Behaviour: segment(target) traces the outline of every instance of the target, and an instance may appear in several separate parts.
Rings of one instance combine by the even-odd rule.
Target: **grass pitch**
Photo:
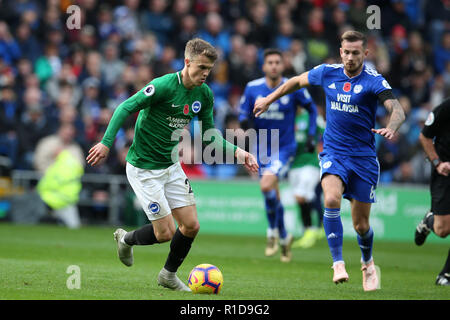
[[[375,241],[374,251],[375,263],[381,267],[381,290],[367,293],[362,291],[360,264],[360,250],[355,240],[344,240],[344,256],[350,278],[348,283],[336,285],[332,282],[331,260],[326,240],[322,240],[313,248],[304,250],[298,249],[293,250],[293,261],[288,264],[280,263],[278,255],[270,258],[264,257],[265,239],[261,237],[212,235],[200,233],[194,243],[189,255],[178,271],[179,278],[186,281],[191,268],[201,263],[210,263],[219,267],[224,275],[224,285],[219,295],[195,295],[191,293],[170,291],[157,285],[156,278],[166,259],[170,243],[134,248],[135,264],[129,268],[121,264],[116,255],[116,245],[113,239],[114,228],[100,227],[84,227],[78,230],[69,230],[62,227],[48,225],[32,226],[21,226],[2,223],[0,227],[0,299],[101,299],[188,300],[314,300],[318,299],[373,300],[411,300],[450,300],[450,287],[435,286],[434,282],[445,261],[448,250],[448,245],[426,243],[423,247],[416,247],[413,242],[401,243]],[[70,266],[78,266],[80,271],[80,289],[69,289],[67,283],[72,274]]]

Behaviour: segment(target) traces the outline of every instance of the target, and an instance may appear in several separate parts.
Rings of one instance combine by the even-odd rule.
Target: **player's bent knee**
[[[275,187],[274,188],[274,183],[273,183],[270,181],[261,181],[260,187],[262,192],[264,192],[262,193],[268,192],[274,189]]]
[[[339,208],[340,206],[341,196],[336,194],[328,194],[324,196],[324,204],[326,208]]]
[[[169,229],[161,230],[162,231],[155,230],[155,235],[159,243],[161,243],[166,242],[171,240],[174,234],[174,231],[168,228]]]
[[[358,223],[353,223],[354,229],[359,235],[364,235],[368,231],[370,227],[368,223],[360,222]]]
[[[200,225],[198,221],[196,221],[189,224],[180,226],[180,229],[182,233],[186,236],[194,238],[198,233],[200,229]]]
[[[268,172],[264,172],[260,181],[260,187],[262,192],[268,192],[276,188],[277,176],[272,173]]]

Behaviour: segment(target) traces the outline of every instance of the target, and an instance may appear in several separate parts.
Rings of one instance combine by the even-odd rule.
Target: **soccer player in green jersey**
[[[200,228],[192,188],[178,160],[178,144],[182,129],[197,115],[200,122],[203,134],[206,130],[215,130],[211,140],[214,146],[226,152],[233,152],[239,163],[243,163],[247,170],[257,173],[258,165],[254,156],[223,139],[214,128],[213,111],[214,98],[212,92],[205,82],[217,58],[217,51],[207,42],[200,39],[192,39],[186,44],[184,70],[154,79],[144,88],[118,106],[113,115],[101,142],[90,149],[87,162],[93,166],[97,165],[102,159],[106,158],[118,131],[127,117],[135,112],[140,111],[136,124],[134,141],[128,152],[126,169],[127,177],[138,199],[151,223],[133,231],[127,232],[122,229],[115,230],[114,237],[117,242],[119,259],[127,266],[133,265],[133,245],[149,245],[171,241],[170,250],[165,264],[158,276],[158,285],[180,291],[191,291],[175,274],[189,252],[192,243]],[[177,221],[178,228],[176,228],[173,218]]]
[[[302,224],[303,222],[304,232],[302,237],[293,243],[292,248],[311,248],[321,236],[321,209],[317,212],[319,216],[317,228],[312,226],[311,212],[314,206],[314,201],[316,197],[316,188],[320,181],[320,170],[318,156],[315,146],[317,141],[323,133],[325,129],[325,120],[320,116],[317,117],[317,127],[315,139],[316,141],[310,149],[307,147],[307,143],[309,123],[309,119],[307,111],[300,108],[295,120],[295,128],[296,126],[295,136],[297,143],[297,149],[295,157],[291,165],[288,176],[290,185],[299,208]],[[321,201],[319,198],[315,200]]]

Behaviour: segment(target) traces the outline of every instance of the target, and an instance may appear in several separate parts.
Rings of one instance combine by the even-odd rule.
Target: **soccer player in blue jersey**
[[[283,96],[309,85],[321,86],[325,90],[326,100],[326,119],[327,123],[324,135],[324,151],[319,155],[321,168],[321,182],[324,194],[324,214],[323,223],[333,261],[333,281],[337,283],[348,281],[348,276],[342,254],[343,227],[340,216],[341,198],[349,199],[351,203],[351,212],[354,228],[357,233],[357,240],[362,253],[363,290],[368,291],[379,289],[379,280],[372,256],[373,238],[374,234],[369,222],[371,204],[375,201],[375,191],[379,175],[379,164],[376,157],[375,142],[375,133],[391,140],[405,118],[404,112],[386,80],[373,69],[369,68],[364,61],[368,54],[366,37],[362,33],[355,31],[347,31],[342,35],[340,53],[343,64],[322,64],[309,71],[288,80],[273,93],[256,101],[254,111],[256,117],[260,116],[268,109],[270,104]],[[388,111],[391,117],[385,128],[374,129],[377,104],[378,100]]]
[[[263,70],[265,77],[248,82],[241,100],[239,121],[244,129],[251,127],[257,131],[257,147],[260,181],[260,187],[264,197],[268,222],[266,256],[272,256],[279,250],[278,241],[281,247],[281,262],[287,262],[291,261],[291,246],[293,238],[286,230],[284,222],[284,209],[280,199],[278,180],[287,174],[290,163],[296,154],[295,125],[296,107],[301,106],[307,109],[309,113],[309,136],[306,148],[314,149],[314,138],[316,130],[316,121],[317,111],[316,106],[306,89],[297,90],[277,101],[273,100],[265,114],[258,118],[253,116],[253,107],[257,98],[268,95],[288,80],[281,75],[284,70],[281,51],[274,49],[265,49],[264,56]],[[272,134],[278,131],[278,139],[272,140]]]

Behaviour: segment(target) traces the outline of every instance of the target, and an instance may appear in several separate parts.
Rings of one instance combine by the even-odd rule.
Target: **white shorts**
[[[128,180],[134,191],[145,213],[150,221],[157,220],[171,214],[171,210],[177,208],[195,204],[194,194],[191,188],[190,183],[179,162],[176,163],[165,169],[151,170],[137,168],[127,162],[126,167],[126,172]]]
[[[314,199],[315,195],[315,189],[320,180],[320,169],[317,167],[308,165],[300,168],[294,168],[289,171],[289,182],[295,196],[302,197],[306,199],[306,201],[310,202]]]

